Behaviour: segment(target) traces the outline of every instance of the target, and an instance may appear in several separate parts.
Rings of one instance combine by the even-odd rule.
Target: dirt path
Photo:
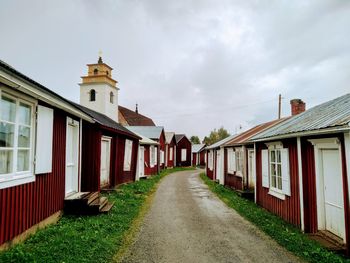
[[[126,263],[135,262],[164,262],[168,263],[177,262],[187,262],[191,263],[200,262],[260,262],[264,263],[271,262],[301,262],[244,219],[233,210],[229,208],[211,192],[198,176],[198,172],[187,171],[173,174],[166,177],[159,186],[150,210],[146,215],[143,223],[134,243],[129,249],[122,261]]]

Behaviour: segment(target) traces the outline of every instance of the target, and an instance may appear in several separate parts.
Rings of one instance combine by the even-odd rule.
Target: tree
[[[205,136],[203,142],[204,143],[207,145],[211,145],[217,142],[230,136],[230,134],[224,127],[220,127],[217,131],[217,128],[210,132],[209,137]]]
[[[192,136],[191,135],[190,140],[192,143],[193,144],[200,144],[200,140],[198,136]]]

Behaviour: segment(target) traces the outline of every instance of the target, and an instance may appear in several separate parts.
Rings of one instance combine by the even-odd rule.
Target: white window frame
[[[153,168],[155,163],[155,146],[152,145],[152,147],[151,145],[149,149],[150,153],[150,161],[149,159],[150,168]]]
[[[162,150],[160,150],[160,163],[163,164],[164,164],[164,151]]]
[[[154,148],[154,158],[155,156],[154,161],[154,165],[155,167],[158,163],[158,148],[156,145]]]
[[[5,87],[1,86],[0,91],[0,99],[4,95],[16,101],[16,118],[15,123],[14,142],[13,153],[13,162],[12,167],[13,169],[11,173],[5,174],[0,174],[0,189],[3,189],[32,182],[36,181],[35,180],[34,170],[35,136],[35,116],[37,101],[27,96],[20,94],[9,89]],[[18,146],[18,125],[19,127],[18,119],[18,111],[19,103],[25,104],[31,107],[30,143],[29,150],[29,170],[25,171],[17,172],[17,159],[19,147]],[[0,149],[5,149],[10,147],[1,147]]]
[[[286,195],[290,195],[290,186],[289,184],[289,192],[287,193],[283,190],[284,188],[284,178],[283,174],[284,166],[286,166],[288,170],[288,175],[284,175],[289,177],[288,179],[290,184],[290,180],[289,161],[289,156],[287,163],[283,163],[282,151],[285,150],[289,150],[286,148],[284,148],[282,142],[278,141],[277,142],[273,142],[265,143],[265,144],[268,148],[268,168],[269,190],[268,194],[272,195],[273,196],[282,200],[285,200],[286,196]],[[281,171],[281,189],[272,186],[271,161],[271,152],[275,150],[275,154],[279,151],[281,160],[280,159]],[[277,159],[277,155],[275,155],[276,161],[274,163],[276,166],[276,171],[278,171],[277,166],[278,164]],[[276,176],[276,186],[278,181]]]
[[[181,162],[185,162],[187,159],[187,149],[181,149]]]
[[[209,170],[211,170],[212,172],[213,168],[213,164],[214,166],[213,161],[213,152],[211,149],[208,153],[208,166]]]
[[[238,176],[242,177],[243,171],[243,162],[244,158],[243,153],[244,153],[242,147],[238,147],[240,148],[235,148],[235,168],[236,176]]]
[[[173,147],[170,147],[169,150],[170,154],[169,152],[169,160],[172,161],[173,161]]]
[[[133,141],[128,139],[126,139],[125,142],[124,160],[124,171],[130,171],[131,169],[131,163],[133,147]]]
[[[233,175],[234,174],[236,170],[236,166],[235,161],[236,163],[235,153],[233,148],[228,148],[227,151],[227,165],[228,173]]]

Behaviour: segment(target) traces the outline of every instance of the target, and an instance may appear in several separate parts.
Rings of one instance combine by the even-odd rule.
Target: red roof
[[[287,118],[283,118],[260,124],[242,133],[233,138],[231,141],[227,142],[224,146],[232,146],[247,143],[249,140],[251,138],[257,134],[291,117],[285,117]]]
[[[130,126],[156,126],[152,119],[149,118],[141,114],[131,110],[122,106],[119,106],[119,123]]]

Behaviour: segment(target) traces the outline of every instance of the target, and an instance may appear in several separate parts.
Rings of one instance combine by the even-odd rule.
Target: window
[[[112,103],[113,105],[114,101],[114,93],[112,92],[110,92],[110,103]]]
[[[236,159],[235,154],[236,154],[233,149],[234,148],[230,148],[228,149],[227,150],[227,161],[228,173],[233,174],[236,170]]]
[[[95,101],[96,99],[96,92],[93,88],[91,91],[90,89],[90,101]]]
[[[161,150],[160,153],[160,163],[163,164],[164,164],[164,151]]]
[[[181,149],[181,161],[186,161],[187,155],[187,149]]]
[[[0,91],[1,96],[0,115],[0,183],[3,182],[18,179],[28,175],[33,176],[32,156],[33,142],[32,138],[33,128],[33,105],[25,101]]]
[[[157,147],[154,147],[154,165],[157,165],[158,161],[158,154]]]
[[[272,143],[267,143],[268,149],[261,151],[262,175],[262,186],[269,189],[269,194],[281,199],[285,199],[285,195],[291,196],[290,183],[289,158],[289,153],[288,148],[283,148],[282,143],[278,142],[274,142]]]
[[[209,151],[208,156],[208,168],[211,170],[213,170],[213,151]]]
[[[131,169],[132,150],[133,141],[126,139],[125,141],[125,145],[124,162],[124,171],[130,171]]]
[[[270,159],[269,157],[270,171],[270,186],[273,188],[280,190],[282,190],[282,173],[281,154],[281,150],[279,149],[274,149],[269,151]]]
[[[98,69],[96,67],[94,70],[94,75],[97,75],[98,73]]]
[[[173,147],[170,147],[170,153],[169,156],[170,154],[169,159],[171,162],[173,159]]]
[[[243,152],[241,148],[236,148],[235,154],[236,160],[235,165],[236,163],[235,171],[236,169],[236,173],[238,173],[242,174],[243,166]]]
[[[152,146],[150,148],[150,166],[151,168],[154,167],[155,161],[155,148],[156,147]]]

